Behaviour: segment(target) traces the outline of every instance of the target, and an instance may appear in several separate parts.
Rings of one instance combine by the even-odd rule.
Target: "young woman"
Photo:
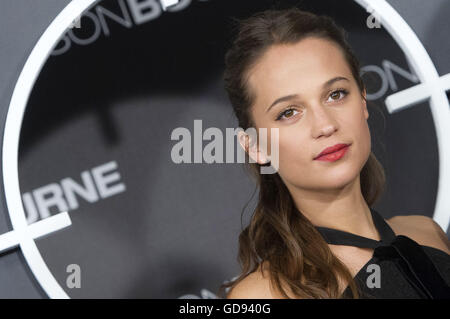
[[[226,298],[339,298],[343,297],[386,298],[450,298],[450,257],[449,242],[445,233],[431,218],[418,215],[398,216],[385,220],[371,207],[382,194],[385,180],[384,170],[371,151],[371,137],[367,121],[368,117],[365,86],[359,74],[359,63],[347,41],[345,31],[336,25],[332,19],[293,8],[288,10],[267,10],[240,22],[238,33],[226,55],[225,86],[241,128],[267,128],[267,142],[269,151],[271,128],[279,128],[279,166],[275,174],[260,174],[260,168],[270,162],[270,152],[264,152],[246,132],[240,132],[239,139],[241,145],[256,163],[247,162],[259,185],[259,201],[249,224],[240,235],[239,259],[243,270],[238,278],[221,287],[227,291]]]

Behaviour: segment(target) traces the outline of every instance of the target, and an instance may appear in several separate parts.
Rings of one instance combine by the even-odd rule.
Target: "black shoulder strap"
[[[329,244],[342,245],[355,246],[363,248],[376,248],[383,245],[388,245],[394,240],[396,236],[394,232],[391,228],[379,213],[372,208],[370,208],[371,213],[374,224],[380,236],[381,241],[378,241],[351,233],[340,230],[328,228],[327,227],[315,226],[315,227]]]
[[[430,258],[419,244],[407,236],[400,235],[396,235],[392,229],[378,212],[371,208],[372,218],[375,225],[380,236],[381,241],[378,241],[340,230],[316,226],[316,227],[328,244],[356,246],[363,248],[374,248],[374,257],[378,260],[389,259],[394,261],[403,275],[423,298],[438,299],[450,299],[450,288],[437,269]]]

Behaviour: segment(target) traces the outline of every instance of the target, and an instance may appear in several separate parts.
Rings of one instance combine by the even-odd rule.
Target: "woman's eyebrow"
[[[290,95],[289,95],[276,99],[266,111],[266,113],[274,106],[278,103],[285,101],[295,99],[293,98],[297,98],[300,96],[297,94],[292,94]],[[343,80],[349,81],[349,79],[345,77],[339,76],[337,77],[335,77],[325,82],[322,86],[323,89],[330,87],[332,84],[338,81]]]

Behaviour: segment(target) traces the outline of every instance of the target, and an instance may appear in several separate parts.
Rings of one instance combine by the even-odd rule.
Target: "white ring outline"
[[[429,102],[436,132],[439,156],[439,175],[437,195],[433,218],[446,232],[450,222],[450,197],[444,194],[450,194],[450,168],[446,163],[445,159],[450,159],[450,109],[449,102],[446,95],[446,90],[450,89],[450,74],[440,77],[431,59],[422,43],[415,33],[407,23],[391,5],[384,0],[354,0],[363,7],[371,8],[382,24],[400,47],[414,70],[421,83],[420,84],[388,96],[385,101],[386,107],[390,113],[396,112],[408,106],[422,101],[429,97],[431,98]]]
[[[99,0],[72,0],[53,21],[42,35],[33,49],[22,70],[15,86],[9,107],[6,119],[3,140],[3,153],[2,164],[6,203],[11,222],[14,230],[25,230],[27,226],[25,211],[21,199],[18,171],[18,155],[19,141],[22,122],[28,99],[35,82],[42,68],[55,45],[68,27],[86,10]],[[438,139],[440,166],[439,186],[434,217],[441,227],[447,230],[450,218],[445,211],[450,205],[450,199],[444,199],[445,189],[450,188],[450,183],[446,185],[444,181],[450,178],[448,169],[443,169],[444,158],[449,158],[450,152],[450,145],[447,141],[448,131],[445,127],[445,123],[450,123],[450,115],[443,111],[443,106],[449,104],[444,89],[450,86],[441,82],[438,74],[425,49],[413,31],[399,14],[384,0],[354,0],[364,8],[371,8],[378,14],[383,25],[401,48],[412,65],[422,83],[426,85],[431,96],[430,102]],[[29,238],[20,242],[22,252],[30,268],[40,285],[50,298],[69,298],[47,267],[33,239]],[[391,100],[389,96],[386,100],[386,105],[391,105]],[[424,62],[426,67],[422,67],[419,61]],[[411,42],[415,47],[411,49]]]
[[[3,156],[2,160],[3,178],[7,208],[13,229],[18,234],[25,234],[28,226],[20,192],[18,169],[18,159],[19,141],[22,122],[29,96],[42,68],[54,47],[69,26],[86,10],[98,0],[73,0],[63,9],[48,27],[39,39],[29,56],[20,74],[13,92],[7,114],[3,138]],[[20,236],[20,247],[24,257],[33,274],[43,289],[50,298],[65,299],[69,297],[56,280],[48,268],[39,251],[34,240],[29,236]]]

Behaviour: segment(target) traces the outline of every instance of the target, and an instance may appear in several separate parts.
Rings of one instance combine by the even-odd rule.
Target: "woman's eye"
[[[338,89],[340,90],[333,91],[329,96],[332,100],[333,101],[327,100],[327,102],[338,101],[344,98],[348,93],[348,91],[344,89]]]
[[[288,119],[294,116],[295,115],[297,115],[293,112],[299,112],[291,108],[289,109],[288,109],[284,111],[279,114],[276,120],[279,120],[284,117],[286,119]]]

